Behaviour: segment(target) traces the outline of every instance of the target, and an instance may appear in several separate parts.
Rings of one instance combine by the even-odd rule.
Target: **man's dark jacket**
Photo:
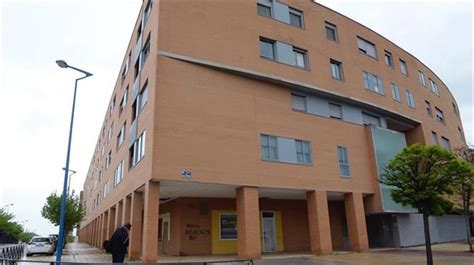
[[[128,234],[125,228],[124,227],[120,227],[115,231],[110,240],[110,242],[112,245],[111,252],[114,254],[123,253],[123,254],[127,253],[127,248],[129,245],[129,241]]]

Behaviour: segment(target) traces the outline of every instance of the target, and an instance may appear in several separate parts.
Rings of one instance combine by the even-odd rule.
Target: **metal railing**
[[[19,259],[23,256],[24,250],[24,245],[22,244],[16,244],[18,245],[14,245],[5,247],[0,247],[0,259]]]

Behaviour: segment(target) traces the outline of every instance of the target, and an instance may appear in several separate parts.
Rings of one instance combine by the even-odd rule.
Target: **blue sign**
[[[182,177],[186,178],[190,178],[192,177],[192,173],[191,170],[182,170],[181,175]]]

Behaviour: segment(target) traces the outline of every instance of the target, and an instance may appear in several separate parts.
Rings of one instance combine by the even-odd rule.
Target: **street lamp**
[[[70,188],[71,178],[73,174],[77,173],[77,171],[70,169],[68,171],[72,173],[69,175],[68,176],[68,181],[67,194],[69,197],[70,192]],[[65,168],[62,168],[62,170],[66,170]]]
[[[68,180],[69,166],[71,145],[72,139],[73,123],[74,119],[75,103],[76,98],[77,86],[78,81],[86,78],[93,75],[90,73],[85,71],[69,65],[63,60],[57,60],[56,62],[59,67],[64,68],[70,68],[75,70],[84,74],[84,76],[76,79],[75,83],[72,108],[70,124],[69,132],[68,147],[67,146],[66,164],[64,170],[65,171],[63,189],[61,201],[60,217],[59,234],[58,242],[57,246],[56,263],[61,261],[62,252],[64,237],[64,232],[66,204],[66,195]]]

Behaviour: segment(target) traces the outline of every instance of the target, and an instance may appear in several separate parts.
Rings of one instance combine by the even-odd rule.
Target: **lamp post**
[[[77,171],[71,169],[67,170],[72,173],[69,175],[68,176],[68,181],[67,192],[68,197],[70,193],[70,188],[71,178],[73,174],[77,173]],[[63,168],[61,169],[65,170],[67,169]]]
[[[74,119],[75,103],[76,99],[77,85],[78,81],[86,78],[93,75],[90,73],[85,71],[69,65],[63,60],[57,60],[56,62],[60,68],[70,68],[75,70],[84,74],[84,76],[76,79],[75,83],[72,108],[70,124],[69,133],[68,145],[67,149],[66,162],[64,170],[65,171],[63,189],[61,200],[60,219],[59,231],[59,235],[57,247],[56,260],[59,263],[61,260],[64,238],[64,234],[66,203],[66,193],[67,189],[69,168],[70,154],[72,138],[73,124]]]

